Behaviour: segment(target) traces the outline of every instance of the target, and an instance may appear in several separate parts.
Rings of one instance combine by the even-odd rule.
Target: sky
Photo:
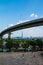
[[[33,19],[43,18],[43,0],[0,0],[0,32],[5,29],[11,26],[21,23],[25,22],[29,20],[35,20]],[[12,36],[15,36],[13,37],[18,36],[22,36],[22,34],[23,32],[23,36],[26,37],[43,37],[43,26],[40,26],[36,27],[25,29],[18,31],[12,32]]]

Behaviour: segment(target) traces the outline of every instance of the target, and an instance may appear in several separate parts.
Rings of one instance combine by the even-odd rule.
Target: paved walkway
[[[43,65],[43,57],[41,56],[40,55],[41,52],[32,52],[34,53],[30,52],[23,52],[25,53],[21,52],[23,53],[17,52],[12,52],[8,53],[0,53],[0,65]]]

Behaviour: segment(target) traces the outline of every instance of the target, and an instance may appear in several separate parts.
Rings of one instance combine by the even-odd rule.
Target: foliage
[[[0,48],[3,49],[3,39],[1,37],[0,42]]]
[[[36,42],[40,49],[41,51],[43,47],[43,41],[41,39],[37,39]]]
[[[39,46],[39,49],[42,50],[43,50],[43,43],[42,39],[13,39],[9,38],[11,39],[7,38],[9,39],[5,39],[6,43],[6,48],[8,48],[11,52],[11,48],[16,48],[16,51],[20,46],[19,45],[21,44],[21,47],[25,48],[25,51],[29,46],[30,44],[33,48],[31,49],[36,50],[36,46]],[[1,39],[0,42],[0,48],[3,48],[3,39]]]

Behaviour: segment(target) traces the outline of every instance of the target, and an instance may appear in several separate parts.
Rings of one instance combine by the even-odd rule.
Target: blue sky
[[[0,31],[1,31],[10,26],[20,23],[25,21],[39,18],[43,17],[43,0],[0,0]],[[28,37],[33,36],[34,37],[38,36],[38,37],[42,36],[43,38],[43,26],[38,26],[40,27],[36,27],[23,30],[19,31],[13,33],[12,36],[14,33],[14,36],[21,36],[21,35],[23,31],[24,37]]]

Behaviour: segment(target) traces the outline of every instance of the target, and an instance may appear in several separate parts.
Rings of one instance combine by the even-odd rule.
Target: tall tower
[[[23,38],[23,31],[21,37]]]

